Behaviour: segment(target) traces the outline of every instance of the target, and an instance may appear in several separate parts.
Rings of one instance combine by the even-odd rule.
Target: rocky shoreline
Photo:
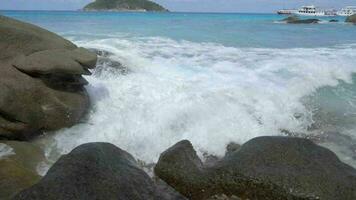
[[[317,145],[310,140],[294,137],[257,137],[241,145],[231,144],[226,147],[226,155],[222,158],[212,157],[204,161],[199,158],[192,144],[186,140],[180,141],[162,153],[157,163],[153,165],[153,177],[149,176],[144,170],[142,165],[129,153],[109,143],[90,143],[81,145],[59,159],[45,175],[40,173],[42,165],[47,165],[44,151],[31,143],[17,140],[29,140],[43,132],[72,126],[80,121],[89,109],[90,101],[84,86],[89,83],[82,76],[100,75],[105,67],[113,68],[116,73],[125,74],[129,71],[119,63],[108,60],[108,52],[81,48],[55,34],[35,26],[5,17],[0,16],[0,46],[3,50],[0,55],[0,195],[0,199],[27,200],[66,200],[70,199],[101,200],[115,199],[140,200],[181,200],[185,199],[200,200],[224,199],[237,200],[282,200],[286,199],[307,200],[356,200],[356,169],[340,161],[334,153],[327,149]]]
[[[20,192],[15,191],[5,199],[24,200],[110,199],[167,200],[190,199],[194,200],[223,199],[232,199],[270,200],[283,199],[314,200],[320,199],[331,200],[351,200],[356,198],[356,170],[340,161],[334,153],[327,149],[319,146],[306,139],[287,137],[270,137],[254,138],[238,148],[228,148],[225,157],[216,160],[212,163],[205,163],[198,157],[191,143],[186,140],[179,142],[161,154],[160,158],[154,168],[155,176],[151,178],[142,168],[134,157],[127,152],[109,143],[90,143],[81,145],[68,154],[63,156],[54,164],[43,178],[32,178],[32,185]],[[21,178],[26,180],[26,175]]]

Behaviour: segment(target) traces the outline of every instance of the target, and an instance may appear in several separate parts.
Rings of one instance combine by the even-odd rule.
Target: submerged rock
[[[339,20],[334,19],[330,19],[332,20],[329,20],[329,22],[339,22]]]
[[[0,138],[13,139],[21,139],[25,140],[34,135],[39,134],[44,130],[54,130],[74,125],[81,119],[88,109],[89,103],[88,95],[84,87],[87,82],[81,75],[91,75],[89,70],[94,68],[97,60],[96,55],[82,48],[79,48],[70,42],[50,32],[30,24],[18,21],[4,16],[0,16],[0,47],[2,50],[0,56]]]
[[[0,199],[5,200],[10,199],[20,191],[33,185],[39,181],[40,177],[38,174],[38,170],[42,162],[45,162],[45,158],[44,153],[41,149],[30,143],[25,142],[9,141],[0,141],[0,152],[6,153],[0,156]]]
[[[98,58],[96,67],[93,73],[94,75],[99,77],[105,75],[115,75],[113,76],[120,75],[126,75],[129,73],[129,69],[116,60],[112,59],[113,54],[110,52],[103,50],[95,49],[91,49],[89,50],[97,54]]]
[[[347,17],[345,22],[350,23],[352,23],[356,24],[356,14],[353,15],[348,17]]]
[[[322,147],[316,145],[312,142],[306,139],[283,137],[260,137],[249,141],[238,150],[229,153],[228,155],[213,166],[209,167],[202,166],[201,162],[190,143],[187,141],[180,142],[169,149],[162,154],[155,168],[156,175],[190,199],[196,199],[198,200],[207,199],[217,195],[235,196],[244,199],[259,200],[292,199],[310,200],[315,199],[335,200],[356,199],[356,170],[341,162],[334,153]]]
[[[287,23],[294,24],[315,24],[320,22],[320,20],[318,19],[300,19],[299,17],[295,16],[291,16],[289,17],[288,17],[282,20],[283,21]]]
[[[19,193],[14,199],[17,200],[57,200],[80,199],[87,200],[107,200],[111,199],[130,200],[142,200],[165,199],[160,197],[153,182],[147,174],[139,168],[135,160],[131,155],[111,144],[105,143],[90,143],[79,146],[67,155],[61,157],[53,166],[39,183]]]

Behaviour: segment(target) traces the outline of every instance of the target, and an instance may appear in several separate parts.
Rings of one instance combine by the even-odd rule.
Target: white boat
[[[277,14],[284,15],[289,15],[293,14],[298,10],[290,9],[281,9],[283,10],[279,10],[278,9]]]
[[[356,6],[348,6],[346,7],[341,10],[337,12],[337,15],[342,16],[350,16],[356,14]]]
[[[337,14],[334,11],[330,10],[323,10],[319,9],[313,5],[309,5],[311,6],[303,6],[298,10],[294,14],[305,16],[334,16]]]

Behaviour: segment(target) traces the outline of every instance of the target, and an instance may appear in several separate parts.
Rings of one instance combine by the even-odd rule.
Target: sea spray
[[[148,163],[157,161],[159,154],[179,140],[186,139],[191,141],[200,154],[207,153],[222,156],[228,143],[232,142],[241,143],[258,136],[283,134],[280,130],[287,130],[294,132],[307,133],[314,123],[315,108],[310,101],[306,101],[307,97],[314,94],[324,87],[337,87],[341,83],[352,84],[352,73],[356,72],[354,62],[356,55],[355,45],[322,48],[299,48],[281,49],[228,47],[213,43],[197,43],[157,37],[116,37],[114,38],[90,40],[82,39],[75,42],[80,46],[104,50],[112,53],[110,59],[119,62],[128,69],[129,73],[122,75],[114,73],[110,70],[103,71],[100,76],[88,77],[90,84],[87,88],[92,98],[92,109],[83,123],[57,132],[45,144],[48,156],[55,160],[60,155],[68,152],[78,145],[89,142],[110,142],[131,153],[137,158]],[[355,95],[347,98],[351,105],[355,105]]]

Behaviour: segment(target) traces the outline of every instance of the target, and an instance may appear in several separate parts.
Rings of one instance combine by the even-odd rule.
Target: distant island
[[[154,2],[147,0],[95,0],[95,2],[90,3],[83,8],[83,11],[114,11],[123,12],[127,11],[154,12],[168,12],[168,9],[167,9],[160,5]]]

